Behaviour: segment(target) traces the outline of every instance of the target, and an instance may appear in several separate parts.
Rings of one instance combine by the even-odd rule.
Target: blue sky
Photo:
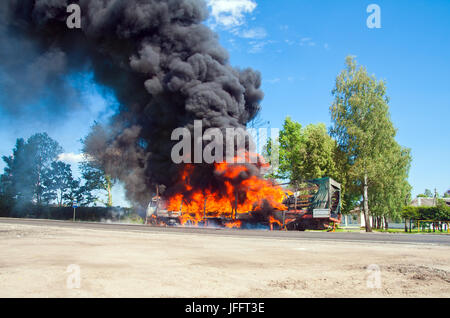
[[[232,65],[249,66],[262,71],[264,95],[262,117],[270,121],[272,127],[280,127],[287,115],[304,125],[320,122],[330,125],[329,107],[332,101],[331,91],[337,75],[344,67],[346,55],[354,55],[359,63],[367,67],[369,73],[387,82],[392,121],[398,130],[397,140],[401,144],[412,149],[413,160],[410,176],[414,196],[428,188],[442,193],[450,188],[450,121],[450,1],[299,1],[289,0],[273,1],[257,1],[257,6],[241,26],[234,28],[218,28],[221,41],[230,52]],[[381,10],[381,29],[369,29],[365,23],[369,15],[366,11],[367,5],[377,3]],[[254,38],[244,38],[253,31]]]
[[[366,1],[232,0],[207,0],[213,16],[206,22],[218,33],[221,44],[230,51],[231,65],[242,67],[251,67],[262,72],[264,96],[262,118],[269,121],[272,128],[281,127],[287,115],[304,125],[321,122],[330,125],[329,107],[332,101],[331,91],[336,77],[343,67],[346,55],[355,55],[358,63],[366,66],[370,73],[387,82],[392,120],[398,131],[397,141],[401,144],[412,149],[413,161],[410,174],[410,182],[413,187],[413,195],[423,192],[425,188],[437,189],[440,194],[450,188],[450,132],[450,0],[418,1],[391,0],[387,1]],[[104,96],[86,75],[73,86],[81,92],[81,99],[84,106],[66,116],[49,120],[37,120],[32,116],[11,119],[0,112],[0,155],[10,154],[17,137],[27,137],[36,131],[46,131],[64,147],[68,163],[76,160],[81,148],[79,140],[87,134],[94,120],[106,118],[111,112],[108,106],[115,103],[111,99],[105,100]],[[367,16],[366,7],[375,2],[381,9],[381,29],[369,29],[366,24]],[[114,199],[116,205],[125,204],[121,188],[116,187]],[[0,162],[0,170],[5,166]]]

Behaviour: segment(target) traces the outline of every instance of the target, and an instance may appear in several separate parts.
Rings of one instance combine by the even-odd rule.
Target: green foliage
[[[422,196],[420,197],[430,198],[434,197],[433,192],[429,189],[425,189],[425,190]]]
[[[416,207],[408,206],[404,207],[401,213],[402,218],[406,219],[417,220],[422,220],[445,221],[450,221],[450,208],[443,200],[439,200],[435,207]]]
[[[10,197],[6,195],[0,190],[0,217],[8,217],[9,215],[9,211],[11,211],[14,204],[14,202]]]
[[[392,148],[388,151],[383,159],[383,168],[369,189],[369,196],[370,210],[372,215],[389,217],[392,219],[399,219],[400,217],[402,208],[410,203],[411,199],[411,192],[412,188],[407,180],[410,167],[411,159],[410,150],[402,148],[396,144],[393,144]]]
[[[7,216],[14,217],[61,220],[72,220],[73,216],[73,207],[58,207],[37,205],[29,203],[16,207],[9,211]],[[113,210],[101,207],[80,207],[76,209],[76,219],[79,221],[84,221],[99,222],[103,219],[113,219]]]
[[[91,204],[96,202],[100,199],[92,193],[97,190],[103,190],[107,192],[108,199],[105,203],[106,207],[111,207],[113,203],[112,202],[112,188],[115,182],[110,176],[105,173],[103,169],[94,161],[90,160],[84,160],[80,165],[80,169],[85,183],[83,187],[84,191],[87,194],[82,198],[86,204]]]
[[[22,138],[17,139],[12,155],[2,157],[5,164],[4,172],[0,177],[0,216],[14,215],[20,217],[24,215],[40,215],[39,209],[45,209],[52,204],[56,204],[60,207],[71,207],[73,201],[77,201],[80,206],[85,207],[96,203],[98,199],[94,193],[98,190],[107,190],[109,200],[105,203],[108,207],[112,206],[111,192],[114,181],[94,162],[86,161],[81,164],[82,175],[85,179],[84,184],[73,177],[71,165],[58,161],[58,155],[62,153],[62,149],[56,141],[52,139],[45,133],[32,135],[27,141]],[[34,208],[35,204],[40,208]],[[33,213],[26,212],[33,211]]]
[[[0,216],[5,217],[35,218],[40,219],[67,220],[73,220],[73,208],[70,206],[64,206],[58,207],[47,205],[38,205],[30,203],[23,204],[19,206],[15,205],[5,205],[0,194]],[[76,209],[76,220],[80,221],[99,222],[107,220],[115,221],[115,222],[119,221],[127,223],[142,224],[143,220],[134,208],[119,208],[97,207],[85,207],[81,206]]]
[[[56,141],[52,139],[45,133],[32,135],[25,143],[24,139],[17,139],[15,148],[13,150],[13,155],[8,157],[4,156],[3,159],[6,165],[1,179],[4,189],[5,194],[15,199],[25,202],[29,202],[33,201],[39,204],[42,203],[46,180],[46,171],[57,158],[60,153],[62,153],[62,149]]]
[[[336,88],[332,91],[335,98],[331,110],[333,126],[330,130],[332,136],[336,138],[339,146],[348,157],[348,161],[351,163],[350,171],[353,178],[362,184],[363,176],[367,174],[370,180],[374,180],[378,176],[379,160],[383,159],[386,150],[393,144],[392,140],[395,136],[395,130],[390,120],[388,109],[388,99],[385,95],[386,88],[384,82],[378,82],[374,77],[370,77],[363,67],[357,68],[354,58],[347,58],[347,68],[336,78]]]
[[[384,81],[377,81],[374,76],[369,76],[365,68],[358,67],[354,58],[348,57],[346,61],[347,68],[336,78],[336,85],[333,91],[334,100],[330,109],[333,125],[330,130],[330,135],[336,139],[339,151],[344,155],[341,166],[348,199],[353,200],[357,197],[363,198],[364,206],[367,216],[369,212],[379,216],[397,215],[408,200],[411,188],[407,181],[411,159],[410,150],[400,147],[395,140],[396,131],[390,119],[388,103],[389,99],[386,95],[386,87]]]
[[[300,153],[301,167],[307,179],[314,179],[329,176],[337,179],[337,173],[335,160],[336,143],[328,134],[325,124],[320,123],[316,125],[308,125],[304,130],[305,141]]]
[[[81,200],[81,194],[79,190],[80,181],[73,178],[71,166],[62,162],[58,161],[56,162],[52,162],[51,166],[45,173],[45,183],[44,200],[47,204],[55,199],[59,206],[66,205],[70,205],[75,200]]]
[[[335,162],[336,143],[328,134],[325,124],[310,125],[304,128],[298,123],[287,117],[279,136],[280,147],[279,152],[280,153],[279,170],[273,177],[280,179],[289,179],[294,184],[300,184],[306,180],[320,178],[329,176],[335,178],[337,175],[337,170]],[[270,149],[270,141],[266,149]]]

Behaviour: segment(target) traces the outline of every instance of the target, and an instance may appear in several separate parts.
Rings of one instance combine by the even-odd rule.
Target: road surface
[[[278,297],[450,297],[450,236],[388,234],[248,231],[178,228],[155,228],[137,225],[103,224],[20,219],[0,219],[0,297],[200,297],[253,298]]]
[[[80,222],[26,219],[0,218],[0,223],[49,226],[86,229],[100,229],[118,231],[147,232],[154,233],[187,234],[199,234],[209,236],[213,235],[218,236],[249,237],[247,238],[257,237],[275,239],[309,240],[353,242],[392,243],[399,244],[428,244],[450,246],[450,235],[421,234],[385,233],[364,233],[342,232],[333,233],[319,232],[295,232],[277,231],[255,230],[221,229],[187,228],[155,227],[140,225],[118,224]]]

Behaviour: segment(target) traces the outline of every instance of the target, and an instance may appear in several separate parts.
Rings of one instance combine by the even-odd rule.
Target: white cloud
[[[281,80],[280,78],[273,78],[275,79],[267,80],[268,83],[273,84],[279,83]]]
[[[295,42],[291,40],[287,39],[285,41],[286,44],[290,45],[290,46],[295,44]]]
[[[240,32],[239,35],[240,36],[243,38],[252,39],[262,39],[266,37],[267,35],[267,33],[265,29],[263,28],[252,28],[254,29],[245,30]]]
[[[58,156],[58,161],[61,161],[70,164],[76,164],[84,160],[84,156],[83,154],[67,153],[63,153]]]
[[[261,41],[249,41],[250,49],[247,51],[251,54],[256,54],[262,52],[265,46],[276,43],[276,41],[270,40],[265,40]]]
[[[300,42],[300,46],[305,46],[305,45],[309,46],[313,47],[311,46],[316,46],[316,43],[312,41],[312,39],[308,37],[303,37],[305,38],[301,38]]]
[[[253,41],[249,43],[251,47],[248,52],[252,54],[260,53],[263,49],[268,43],[264,41]]]
[[[245,15],[253,12],[257,8],[257,3],[253,0],[207,0],[207,4],[211,9],[211,15],[213,19],[215,24],[225,27],[229,28],[239,26],[245,23]]]

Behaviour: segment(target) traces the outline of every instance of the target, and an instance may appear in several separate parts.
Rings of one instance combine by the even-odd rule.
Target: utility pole
[[[73,222],[75,222],[76,218],[76,211],[77,205],[77,201],[74,200],[73,203]]]
[[[438,196],[437,188],[435,188],[434,191],[435,191],[434,198],[434,206],[437,206],[437,202]]]

